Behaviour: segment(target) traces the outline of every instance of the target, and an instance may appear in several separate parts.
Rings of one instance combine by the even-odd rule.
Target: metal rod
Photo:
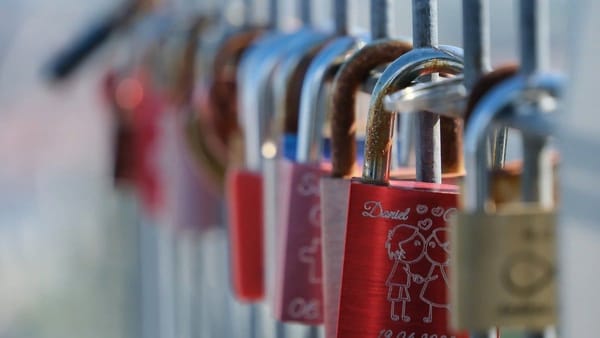
[[[531,75],[539,71],[546,70],[548,65],[549,45],[548,0],[520,0],[520,13],[519,17],[520,23],[520,43],[521,73],[525,75]]]
[[[548,46],[549,42],[549,29],[547,7],[547,0],[521,0],[519,20],[520,28],[520,48],[521,66],[520,71],[522,75],[529,76],[541,71],[547,69],[549,50]],[[523,151],[524,157],[523,164],[522,193],[524,202],[536,202],[543,198],[540,194],[540,183],[541,155],[546,145],[546,140],[535,136],[530,137],[524,134],[523,137]],[[545,337],[544,331],[530,331],[525,333],[527,338],[541,338]]]
[[[490,37],[489,14],[489,0],[462,0],[463,26],[464,62],[464,84],[469,94],[473,88],[482,76],[490,67]],[[470,338],[485,338],[496,337],[495,330],[486,331],[472,332],[469,334]],[[483,208],[484,204],[479,207]]]
[[[348,4],[348,0],[335,0],[333,5],[335,33],[337,35],[347,35],[349,30],[349,23],[348,15],[349,17]]]
[[[437,183],[441,183],[441,150],[440,127],[440,117],[435,114],[427,112],[419,112],[417,118],[416,143],[416,154],[417,176],[418,181]],[[413,0],[413,44],[415,48],[434,47],[438,46],[438,29],[437,25],[438,13],[438,0]],[[433,74],[431,80],[436,80]]]
[[[243,5],[243,24],[244,26],[248,26],[252,25],[256,23],[255,13],[256,5],[256,0],[244,0]]]
[[[370,5],[370,24],[371,36],[373,40],[389,38],[390,36],[390,18],[391,14],[390,7],[390,0],[371,0]]]
[[[520,0],[520,15],[521,73],[526,76],[532,75],[545,68],[548,51],[545,47],[546,43],[548,29],[547,14],[546,10],[547,4],[547,0]],[[523,134],[523,145],[524,161],[522,190],[524,201],[539,201],[539,174],[540,170],[539,155],[545,144],[545,141],[535,137],[529,137]]]
[[[312,26],[313,22],[312,21],[312,1],[310,0],[298,0],[297,6],[298,4],[298,8],[300,19],[303,25],[308,26]]]
[[[489,0],[463,0],[462,4],[463,22],[464,66],[464,84],[468,91],[471,91],[473,87],[481,77],[490,67],[490,35],[489,12]]]
[[[273,29],[278,30],[281,28],[281,22],[279,12],[279,0],[270,0],[269,3],[269,7],[268,26]]]

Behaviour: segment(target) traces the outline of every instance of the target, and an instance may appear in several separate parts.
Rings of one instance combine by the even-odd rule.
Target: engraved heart
[[[438,206],[432,209],[431,212],[433,216],[438,217],[442,216],[444,214],[444,210],[443,208]]]
[[[426,219],[418,221],[418,225],[421,229],[426,231],[430,229],[432,227],[433,223],[431,219],[429,218]]]
[[[449,208],[444,214],[444,218],[443,216],[444,221],[449,222],[450,222],[451,218],[457,213],[457,209],[455,208]]]
[[[421,214],[425,214],[428,210],[428,207],[426,205],[422,205],[420,204],[418,205],[417,205],[416,209],[417,213],[423,215]]]

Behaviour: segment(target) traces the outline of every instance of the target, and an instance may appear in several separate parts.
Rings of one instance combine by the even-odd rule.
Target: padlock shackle
[[[268,132],[268,138],[277,144],[284,133],[297,134],[298,130],[298,119],[300,104],[300,93],[307,69],[311,61],[326,42],[333,37],[328,34],[307,28],[302,28],[295,39],[288,41],[288,47],[286,52],[274,75],[272,83],[273,103],[273,115]]]
[[[353,170],[356,162],[356,131],[355,122],[356,94],[363,82],[367,80],[373,70],[380,66],[385,65],[393,61],[403,54],[411,50],[412,44],[403,41],[391,40],[384,39],[371,42],[355,53],[344,63],[336,75],[332,88],[331,135],[332,177],[347,177],[353,174]]]
[[[510,112],[510,119],[517,117],[511,109],[506,109],[523,97],[527,90],[534,89],[545,92],[554,97],[559,97],[563,89],[564,81],[562,77],[551,74],[539,74],[529,77],[518,75],[503,82],[487,93],[474,108],[471,119],[465,133],[464,145],[465,153],[465,164],[467,172],[464,183],[464,194],[463,207],[466,212],[472,212],[485,211],[487,201],[489,194],[489,184],[486,140],[489,133],[503,113]],[[527,125],[516,125],[512,125],[519,128],[525,133],[529,133],[526,129]],[[551,134],[552,131],[548,125],[549,130],[542,131],[543,134]],[[502,121],[505,126],[506,121]]]
[[[250,170],[259,171],[262,166],[262,145],[266,136],[270,96],[270,82],[273,72],[279,61],[281,56],[286,50],[290,35],[274,33],[263,38],[247,52],[242,56],[237,77],[237,82],[240,87],[238,105],[238,120],[244,136],[244,157],[245,167]]]
[[[362,178],[365,183],[376,184],[388,184],[389,178],[391,147],[395,114],[386,112],[384,108],[384,97],[390,93],[410,86],[412,82],[421,76],[433,73],[456,75],[462,73],[463,68],[462,59],[453,54],[440,49],[432,48],[419,48],[404,54],[386,68],[377,82],[371,98],[367,123],[367,136],[365,144],[365,154]]]
[[[308,69],[305,76],[302,87],[298,126],[298,133],[296,157],[297,162],[302,163],[317,163],[321,160],[322,146],[322,130],[329,101],[323,95],[327,79],[333,78],[339,66],[344,62],[356,51],[365,45],[362,39],[346,36],[337,39],[328,44],[314,59]],[[323,103],[326,103],[323,110]]]

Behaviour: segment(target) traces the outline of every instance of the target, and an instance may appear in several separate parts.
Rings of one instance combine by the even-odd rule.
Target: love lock
[[[320,145],[319,114],[327,80],[332,78],[342,62],[364,44],[360,39],[343,35],[346,31],[346,1],[337,0],[334,7],[337,38],[326,45],[315,55],[307,69],[302,83],[299,119],[300,130],[297,137],[297,153],[294,160],[282,158],[278,159],[279,173],[277,186],[279,195],[276,206],[270,212],[280,211],[278,247],[275,255],[279,260],[278,275],[275,281],[274,307],[275,317],[283,321],[290,321],[314,325],[323,323],[323,288],[321,254],[321,218],[319,180],[328,170],[321,163],[322,149],[317,146],[311,149],[311,137],[317,137],[316,144]],[[297,109],[288,104],[285,113],[292,115]],[[294,140],[295,135],[287,133],[286,140]],[[298,86],[290,86],[296,91]],[[278,100],[287,102],[291,100]]]
[[[388,3],[384,1],[372,0],[371,4],[373,16],[371,30],[375,40],[354,53],[341,67],[335,77],[332,88],[332,96],[330,104],[331,114],[331,135],[332,171],[331,176],[321,178],[320,191],[322,235],[324,299],[324,323],[327,338],[337,337],[337,329],[341,275],[347,211],[347,204],[350,185],[349,177],[356,171],[356,131],[354,127],[357,97],[357,93],[373,71],[388,64],[412,48],[409,43],[388,38],[385,24],[391,13],[387,7]],[[314,126],[307,143],[300,139],[298,155],[313,158],[320,148],[315,140],[322,119],[310,119]]]
[[[419,48],[404,54],[387,67],[376,84],[371,101],[369,113],[364,165],[362,179],[353,181],[350,187],[350,193],[339,312],[338,337],[380,336],[413,335],[417,337],[446,336],[465,337],[449,330],[446,319],[449,306],[447,295],[448,284],[449,250],[446,225],[449,219],[456,211],[458,188],[453,185],[408,181],[389,181],[390,143],[395,115],[385,112],[383,108],[383,98],[389,93],[409,86],[422,75],[434,73],[454,75],[462,73],[462,59],[456,55],[436,48]]]
[[[263,145],[270,130],[273,109],[271,105],[272,98],[271,83],[275,70],[288,53],[295,48],[306,47],[308,42],[314,44],[316,40],[323,41],[324,34],[316,34],[314,30],[306,27],[292,33],[275,33],[267,34],[256,42],[242,57],[238,74],[238,84],[241,90],[238,105],[239,121],[242,128],[244,152],[243,150],[244,163],[242,167],[233,166],[227,169],[226,180],[228,205],[231,211],[230,230],[232,274],[234,293],[239,300],[254,302],[264,299],[265,281],[265,273],[269,274],[270,266],[276,265],[263,261],[275,259],[265,254],[263,236],[264,232],[263,223],[269,224],[269,215],[263,213],[263,200],[270,198],[263,195],[264,186],[262,170],[268,166],[263,161]],[[270,1],[273,8],[277,1]],[[275,24],[275,16],[270,20]],[[273,290],[269,285],[266,290]],[[287,61],[294,65],[292,60]]]
[[[556,323],[556,268],[554,186],[551,157],[543,150],[552,132],[543,121],[549,111],[542,111],[538,104],[542,98],[556,98],[561,89],[561,79],[550,75],[540,75],[531,77],[517,76],[503,82],[493,89],[476,105],[466,133],[465,145],[466,163],[469,174],[465,179],[463,206],[453,221],[451,235],[452,252],[451,259],[456,273],[451,280],[452,300],[452,324],[458,328],[482,330],[492,326],[537,330]],[[523,173],[535,173],[532,180],[521,180],[520,185],[524,192],[528,192],[528,186],[533,186],[540,198],[527,202],[489,200],[490,187],[487,167],[486,138],[492,126],[508,125],[521,130],[523,134],[525,163]],[[526,120],[521,118],[518,106],[529,106]],[[518,189],[519,185],[513,185],[512,189]]]

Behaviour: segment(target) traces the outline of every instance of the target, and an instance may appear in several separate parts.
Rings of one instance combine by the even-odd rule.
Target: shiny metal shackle
[[[443,116],[454,118],[463,118],[466,107],[468,94],[464,83],[464,79],[462,75],[458,75],[454,77],[441,79],[435,82],[419,83],[384,97],[384,107],[389,112],[416,113],[422,111],[428,111]]]
[[[298,123],[297,114],[291,114],[290,109],[299,109],[299,107],[292,107],[292,101],[291,92],[298,83],[298,75],[304,76],[303,68],[307,66],[307,62],[322,48],[324,44],[332,38],[332,35],[306,27],[300,30],[297,37],[290,41],[281,61],[274,74],[272,84],[272,95],[273,108],[271,112],[273,116],[269,118],[271,122],[267,138],[275,142],[274,145],[277,146],[277,141],[283,133],[288,131],[290,124],[295,126]]]
[[[274,33],[266,36],[259,41],[244,54],[240,61],[240,69],[237,78],[240,88],[238,107],[238,117],[244,140],[244,162],[247,169],[258,171],[262,168],[261,147],[268,128],[267,106],[270,99],[270,83],[272,75],[281,57],[287,49],[287,42],[291,38],[291,34]]]
[[[386,68],[377,82],[371,98],[367,123],[367,134],[365,146],[365,153],[362,178],[364,182],[374,184],[387,184],[389,180],[390,158],[395,114],[386,112],[383,106],[383,98],[391,92],[405,88],[411,85],[413,81],[421,76],[433,73],[456,75],[462,73],[463,67],[462,58],[454,51],[450,52],[446,50],[431,47],[415,49],[401,56]]]
[[[363,47],[365,44],[364,40],[355,37],[345,36],[337,39],[328,44],[314,59],[308,69],[302,86],[301,101],[299,115],[299,125],[297,145],[296,160],[301,163],[315,163],[320,160],[321,148],[321,131],[326,116],[321,108],[322,100],[322,96],[327,79],[333,77],[338,68],[344,62],[356,51]]]
[[[414,113],[421,111],[428,111],[443,116],[453,118],[463,118],[468,99],[468,91],[465,84],[465,75],[457,75],[450,78],[444,78],[434,82],[418,83],[412,86],[384,96],[384,106],[387,111],[391,112]],[[438,47],[464,60],[464,55],[463,50],[454,46],[443,45]]]
[[[525,133],[535,134],[539,137],[547,137],[553,133],[553,123],[549,120],[539,116],[539,111],[537,113],[518,116],[512,106],[520,100],[536,100],[542,97],[558,98],[562,93],[564,81],[562,77],[552,74],[537,74],[539,75],[526,76],[518,75],[501,83],[486,94],[475,107],[469,125],[466,129],[464,142],[465,164],[468,173],[465,177],[464,184],[464,194],[463,207],[466,212],[484,211],[489,192],[487,153],[487,136],[492,129],[499,125],[507,125],[521,130]],[[550,110],[555,108],[550,106]]]

